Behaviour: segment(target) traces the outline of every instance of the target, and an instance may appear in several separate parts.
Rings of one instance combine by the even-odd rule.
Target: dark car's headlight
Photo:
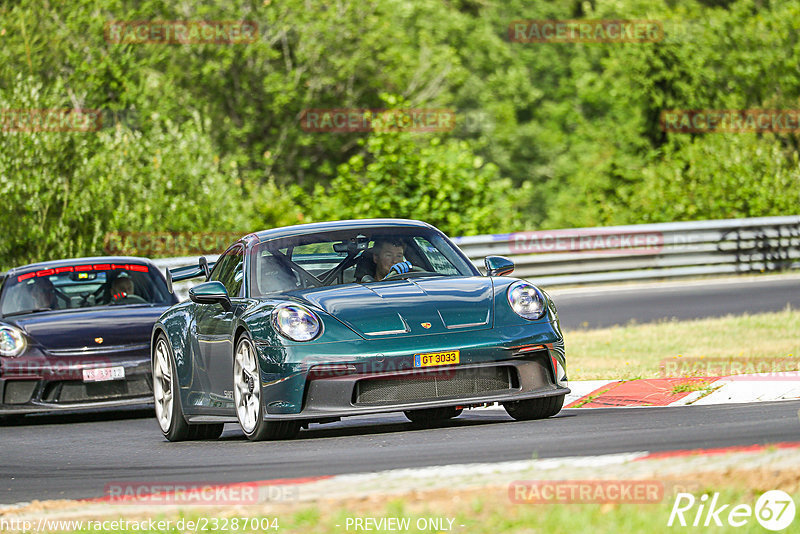
[[[26,342],[24,334],[18,329],[12,326],[2,325],[0,328],[0,356],[15,357],[20,355],[25,350]]]
[[[509,286],[507,295],[509,303],[514,312],[525,319],[534,320],[541,318],[546,313],[546,302],[545,298],[540,290],[531,284],[523,281],[518,281]]]
[[[311,311],[302,306],[291,304],[283,304],[276,307],[273,311],[273,322],[278,332],[289,339],[296,341],[309,341],[318,336],[322,328],[321,320]]]

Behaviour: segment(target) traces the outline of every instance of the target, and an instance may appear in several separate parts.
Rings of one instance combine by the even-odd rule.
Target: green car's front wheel
[[[180,401],[176,369],[170,347],[164,336],[160,335],[157,339],[153,361],[153,387],[156,417],[160,428],[165,438],[170,441],[178,441],[204,439],[217,439],[223,431],[223,424],[212,424],[190,425],[186,422]]]
[[[234,396],[237,418],[244,434],[251,441],[290,439],[296,436],[300,428],[299,422],[293,421],[279,421],[273,422],[264,420],[263,405],[261,397],[261,382],[255,347],[249,336],[245,333],[239,339],[235,349],[233,370]]]
[[[504,403],[504,407],[509,415],[514,419],[520,421],[548,418],[557,414],[563,406],[565,395],[559,395],[557,396],[531,399]]]

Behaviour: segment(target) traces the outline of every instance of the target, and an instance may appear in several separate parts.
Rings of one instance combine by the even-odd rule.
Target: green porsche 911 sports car
[[[568,392],[564,348],[555,305],[544,291],[523,280],[508,277],[514,267],[510,260],[495,255],[485,258],[485,277],[442,232],[423,222],[393,219],[373,219],[309,224],[269,230],[245,236],[228,248],[211,267],[202,257],[198,265],[168,271],[168,283],[203,276],[207,280],[189,290],[190,299],[169,308],[154,325],[151,347],[156,415],[163,434],[169,441],[218,438],[225,422],[237,422],[250,440],[292,438],[310,422],[331,422],[346,416],[402,411],[411,422],[431,424],[459,416],[463,409],[500,402],[515,420],[541,419],[558,413]]]

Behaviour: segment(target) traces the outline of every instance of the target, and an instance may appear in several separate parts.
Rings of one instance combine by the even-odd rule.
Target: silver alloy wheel
[[[172,387],[172,372],[169,352],[165,340],[161,337],[156,344],[156,350],[153,373],[153,387],[156,417],[163,432],[169,432],[172,421],[174,397]]]
[[[260,386],[255,355],[252,345],[248,339],[242,338],[237,348],[234,364],[234,398],[239,422],[245,433],[252,433],[255,429],[258,422],[260,397]]]

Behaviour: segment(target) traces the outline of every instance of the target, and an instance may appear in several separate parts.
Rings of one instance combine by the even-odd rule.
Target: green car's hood
[[[427,278],[414,278],[363,284],[356,284],[313,290],[302,295],[302,299],[332,315],[366,338],[385,336],[410,335],[473,330],[491,328],[493,317],[493,287],[491,278],[481,277],[431,277]]]

